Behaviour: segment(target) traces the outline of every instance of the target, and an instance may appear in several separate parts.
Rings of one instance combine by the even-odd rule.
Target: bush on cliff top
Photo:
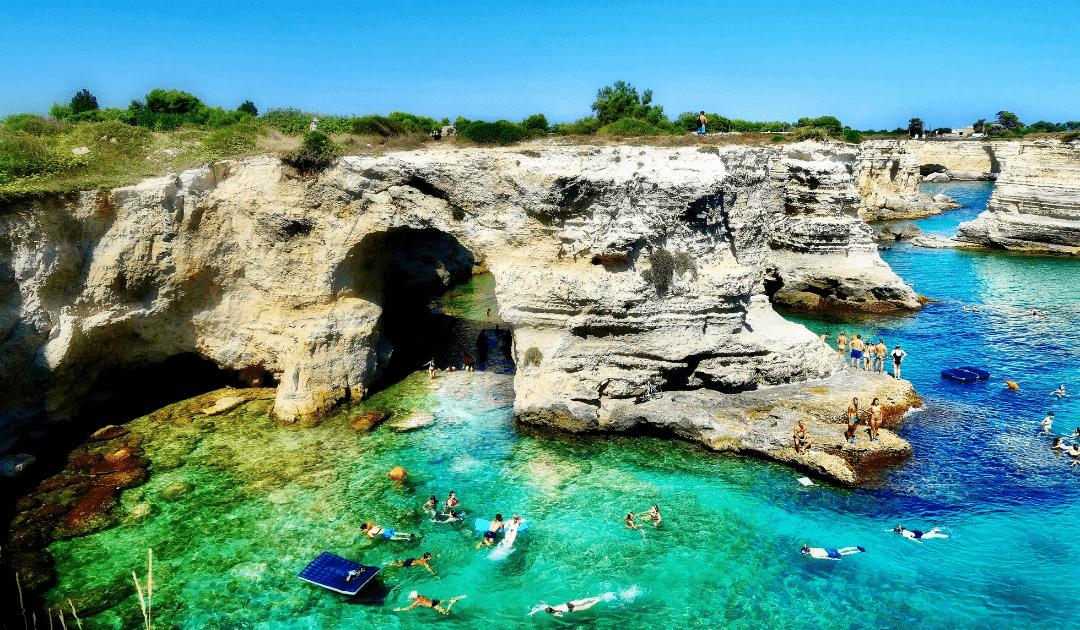
[[[507,144],[519,141],[531,135],[529,130],[520,125],[503,120],[491,123],[480,121],[472,121],[463,129],[459,129],[459,134],[469,140],[482,144]]]
[[[289,152],[283,157],[282,161],[296,168],[298,172],[305,174],[315,173],[331,166],[336,158],[342,156],[345,152],[343,148],[332,141],[323,133],[317,131],[305,133],[303,145]]]

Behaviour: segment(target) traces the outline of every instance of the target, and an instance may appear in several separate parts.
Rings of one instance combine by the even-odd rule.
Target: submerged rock
[[[177,481],[162,490],[159,496],[162,500],[170,502],[175,501],[185,495],[188,494],[195,489],[195,486],[187,482]]]
[[[114,510],[118,503],[117,499],[118,493],[116,489],[108,486],[94,486],[84,496],[78,499],[64,518],[57,530],[57,536],[61,538],[69,538],[83,535],[106,528],[115,522]]]
[[[227,397],[219,400],[211,406],[206,408],[200,412],[206,415],[211,416],[218,415],[230,411],[248,401],[243,397]]]
[[[391,415],[384,411],[372,411],[357,415],[350,423],[350,427],[358,431],[368,431]]]
[[[408,415],[400,419],[396,419],[387,426],[392,430],[398,432],[407,432],[434,424],[436,418],[432,413],[424,411],[419,411]]]

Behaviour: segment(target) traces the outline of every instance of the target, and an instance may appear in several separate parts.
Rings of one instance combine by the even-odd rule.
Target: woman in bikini
[[[654,527],[658,527],[662,520],[662,518],[657,504],[653,504],[647,513],[645,513],[639,517],[646,521],[651,521]]]
[[[361,531],[370,539],[374,539],[379,535],[388,540],[394,541],[411,540],[414,536],[413,534],[404,532],[398,532],[392,529],[384,528],[375,524],[371,521],[361,525]]]
[[[873,441],[878,440],[878,430],[882,423],[882,409],[878,398],[874,398],[869,409],[870,440]]]
[[[411,558],[390,562],[383,562],[384,565],[392,567],[400,567],[407,568],[416,566],[420,566],[424,568],[433,575],[436,575],[429,563],[439,556],[433,556],[430,552],[426,552],[419,558]]]
[[[560,617],[567,613],[588,609],[609,597],[614,597],[614,593],[607,593],[599,596],[592,597],[575,600],[554,606],[541,605],[533,609],[529,614],[531,615],[541,611]]]
[[[843,330],[837,339],[837,344],[838,352],[841,356],[841,357],[846,359],[846,355],[848,342],[846,334]]]

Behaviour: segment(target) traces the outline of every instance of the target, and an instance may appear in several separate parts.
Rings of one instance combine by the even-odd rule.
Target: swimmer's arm
[[[419,604],[419,600],[415,601],[409,606],[405,608],[395,608],[394,611],[407,611],[412,609],[418,606]]]

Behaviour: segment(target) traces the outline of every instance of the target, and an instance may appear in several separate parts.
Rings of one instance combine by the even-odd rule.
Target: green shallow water
[[[123,509],[150,502],[156,509],[148,519],[51,545],[61,581],[49,595],[57,597],[129,583],[132,569],[145,573],[147,547],[155,550],[154,608],[157,628],[402,628],[553,627],[754,628],[1059,628],[1067,624],[1079,589],[1067,555],[1077,532],[1080,474],[1049,453],[1022,417],[1042,412],[1044,383],[1009,398],[988,385],[961,389],[935,376],[935,350],[963,331],[993,340],[965,346],[964,356],[1020,365],[1031,338],[1009,326],[1010,318],[972,318],[963,308],[973,287],[966,253],[893,250],[890,261],[923,292],[945,300],[914,317],[866,322],[912,350],[911,377],[930,404],[901,430],[917,454],[874,489],[803,488],[789,469],[757,460],[713,454],[685,443],[653,439],[540,435],[514,423],[512,379],[503,360],[491,359],[490,371],[443,373],[433,382],[419,372],[310,428],[277,428],[266,415],[267,401],[255,401],[213,420],[213,429],[179,411],[184,403],[134,421],[130,428],[149,435],[145,447],[157,470],[148,484],[124,493]],[[430,551],[442,555],[434,564],[438,578],[420,569],[388,569],[355,600],[300,582],[295,575],[323,550],[373,565]],[[508,557],[493,560],[490,549],[476,550],[471,518],[519,512],[533,523]],[[438,307],[451,315],[497,322],[490,280],[480,277],[450,294]],[[430,412],[435,422],[412,432],[396,433],[388,422],[365,434],[347,426],[356,413],[373,409]],[[432,524],[419,507],[431,493],[441,497],[454,489],[470,514],[467,525]],[[606,592],[617,593],[611,600],[563,619],[527,613],[542,600],[553,604]],[[140,622],[138,598],[130,592],[119,605],[88,620],[86,627],[135,628]],[[412,590],[440,600],[467,593],[447,618],[425,608],[395,614]],[[900,522],[911,528],[948,527],[954,538],[917,545],[884,530]],[[830,562],[808,560],[796,552],[803,542],[822,547],[865,546],[869,552]],[[417,542],[367,541],[358,528],[365,520],[423,535]],[[1075,383],[1073,357],[1043,353],[1045,383]],[[659,503],[666,520],[642,534],[623,528],[622,516]],[[1075,321],[1063,315],[1032,329],[1032,336],[1076,339]],[[191,484],[191,492],[170,503],[161,492],[179,482]],[[477,325],[462,325],[457,343],[467,349]],[[411,472],[403,484],[385,476],[396,464]],[[1073,263],[1048,261],[1049,268],[1072,273]],[[984,293],[977,302],[989,308],[1003,299]],[[813,329],[828,330],[837,323],[804,320]],[[991,266],[1008,265],[1010,259],[978,258]],[[1066,399],[1058,408],[1067,414],[1077,399]]]

